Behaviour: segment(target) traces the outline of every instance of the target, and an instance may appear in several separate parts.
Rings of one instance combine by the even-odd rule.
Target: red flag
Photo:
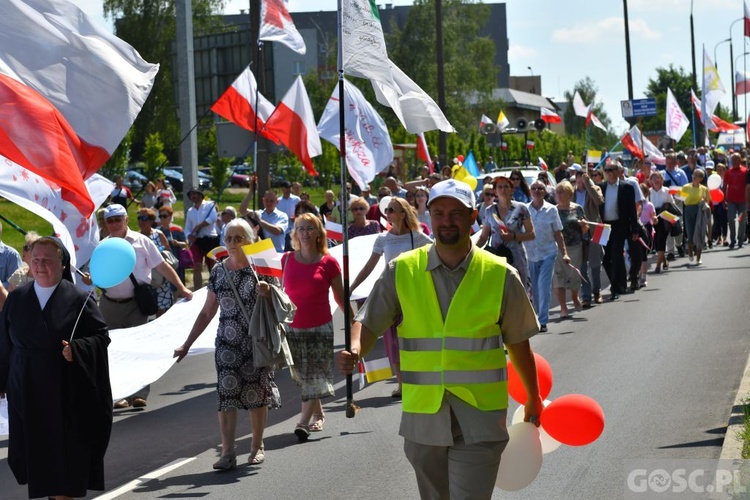
[[[744,3],[744,36],[746,37],[750,37],[750,8],[749,10],[746,0]]]
[[[541,115],[541,119],[545,122],[549,124],[558,123],[556,124],[562,123],[561,117],[554,112],[545,108],[540,108]]]
[[[628,133],[620,140],[625,148],[632,153],[632,155],[638,158],[643,159],[644,157],[644,153],[636,143],[634,139],[630,133]]]
[[[727,122],[714,115],[712,118],[714,124],[714,128],[709,129],[713,132],[727,132],[733,130],[738,130],[742,128],[737,125]]]
[[[4,2],[0,19],[0,32],[7,35],[0,38],[0,150],[5,157],[55,184],[60,188],[62,198],[73,204],[85,218],[96,208],[83,181],[98,170],[115,150],[135,119],[151,89],[159,67],[143,60],[133,48],[93,22],[80,9],[68,2],[8,0]]]
[[[259,40],[266,41],[274,41],[282,43],[301,55],[305,55],[306,51],[306,46],[302,37],[296,28],[283,0],[262,0],[261,5],[261,26],[259,36]]]
[[[257,84],[253,73],[249,67],[244,70],[218,100],[211,107],[212,111],[241,127],[251,131],[255,131],[256,121],[256,107],[257,109],[257,121],[260,134],[279,145],[279,140],[271,134],[264,131],[263,127],[274,110],[274,106],[261,94],[257,90]],[[256,101],[257,94],[257,106],[252,106]]]
[[[532,140],[527,140],[526,143],[526,148],[530,150],[534,148],[534,141]]]
[[[696,117],[697,121],[702,122],[701,103],[700,99],[698,99],[696,95],[692,89],[691,90],[691,101],[693,105],[695,117]]]
[[[318,175],[311,158],[322,154],[322,147],[308,96],[302,79],[299,75],[266,123],[265,130],[279,138],[284,145],[298,157],[310,175]]]
[[[539,163],[539,165],[543,170],[548,171],[548,166],[545,161],[542,157],[538,157]]]
[[[506,151],[508,150],[508,146],[507,142],[501,142],[501,150]]]
[[[417,136],[417,158],[427,163],[429,167],[430,174],[434,173],[433,169],[434,167],[431,159],[429,153],[428,147],[423,133],[419,133]]]
[[[328,220],[325,222],[325,226],[326,234],[327,238],[332,239],[339,242],[343,242],[343,229],[342,225]]]

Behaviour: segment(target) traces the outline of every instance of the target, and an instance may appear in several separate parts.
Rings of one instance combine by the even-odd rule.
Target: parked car
[[[143,188],[148,181],[148,179],[141,173],[135,170],[128,170],[123,177],[123,185],[129,189],[134,195]]]
[[[235,187],[241,187],[245,188],[249,187],[250,180],[252,175],[252,169],[247,166],[239,166],[233,169],[232,174],[229,181],[230,186]]]
[[[181,192],[183,189],[184,184],[183,167],[179,166],[171,166],[164,169],[164,176],[170,183],[174,191]],[[198,178],[198,183],[201,190],[210,189],[212,185],[210,176],[200,171],[197,172]]]

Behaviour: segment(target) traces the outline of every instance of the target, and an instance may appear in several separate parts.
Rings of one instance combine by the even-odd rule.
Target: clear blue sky
[[[542,75],[543,96],[562,99],[564,91],[572,89],[575,82],[589,75],[599,89],[598,102],[602,100],[618,134],[627,129],[627,123],[621,118],[620,100],[627,99],[627,85],[623,20],[623,5],[621,1],[559,0],[507,0],[508,30],[510,45],[509,60],[512,75]],[[628,0],[629,12],[634,98],[642,98],[649,78],[656,76],[655,68],[669,65],[682,66],[688,72],[692,71],[689,22],[691,0]],[[702,66],[702,44],[713,60],[715,45],[729,37],[730,24],[743,16],[743,0],[693,0],[698,81],[700,86]],[[719,73],[727,93],[721,104],[731,107],[729,43],[722,43],[717,50]],[[289,0],[289,12],[336,10],[337,0]],[[732,28],[734,55],[742,70],[743,60],[740,56],[746,51],[741,21]],[[102,20],[102,0],[71,0],[89,14]],[[225,13],[235,13],[248,8],[249,0],[227,0]],[[738,99],[738,111],[741,116],[746,108],[744,97]],[[395,5],[411,5],[412,0],[389,0]],[[491,117],[497,110],[486,110]],[[385,4],[387,0],[378,0],[379,5]],[[691,110],[683,110],[689,117]]]

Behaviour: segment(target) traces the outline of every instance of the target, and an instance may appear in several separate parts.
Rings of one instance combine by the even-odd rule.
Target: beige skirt
[[[564,262],[562,256],[558,253],[555,261],[553,275],[553,288],[562,288],[568,290],[576,290],[580,287],[582,282],[581,277],[576,269],[580,271],[582,263],[582,245],[576,245],[574,246],[567,246],[568,255],[571,260],[569,265]]]

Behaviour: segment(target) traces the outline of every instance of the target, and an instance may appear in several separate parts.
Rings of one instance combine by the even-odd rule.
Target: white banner
[[[378,8],[374,0],[344,0],[343,5],[342,41],[344,55],[343,60],[343,66],[345,74],[382,82],[393,86],[393,77],[391,72]]]
[[[681,109],[670,88],[668,87],[666,106],[666,135],[677,142],[681,139],[689,126],[689,120]]]
[[[344,104],[345,116],[345,137],[346,161],[349,173],[363,190],[381,172],[389,167],[393,159],[393,148],[386,124],[382,118],[366,100],[358,88],[344,79],[345,100]],[[339,86],[337,83],[318,124],[318,131],[321,137],[331,143],[338,149],[340,145],[340,117]]]

